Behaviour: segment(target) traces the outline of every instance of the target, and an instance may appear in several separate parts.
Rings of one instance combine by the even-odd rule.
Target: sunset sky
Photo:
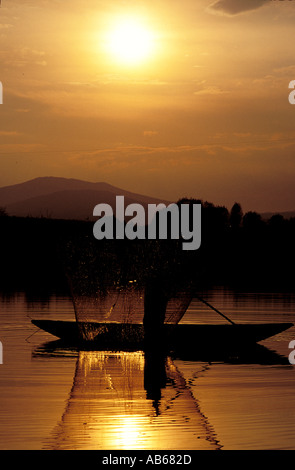
[[[271,211],[295,209],[295,106],[288,102],[289,82],[295,78],[294,28],[295,20],[295,1],[257,0],[103,0],[2,0],[0,11],[0,80],[3,85],[3,103],[0,107],[0,186],[15,184],[40,176],[58,176],[106,182],[131,191],[171,200],[186,196],[199,198],[230,207],[238,200],[244,210]]]

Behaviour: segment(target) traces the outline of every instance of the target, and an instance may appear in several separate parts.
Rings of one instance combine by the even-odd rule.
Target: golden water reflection
[[[186,382],[170,358],[145,356],[143,352],[113,352],[79,351],[73,385],[63,416],[44,446],[48,449],[120,449],[125,450],[134,449],[215,449],[219,448],[214,431],[201,411]]]

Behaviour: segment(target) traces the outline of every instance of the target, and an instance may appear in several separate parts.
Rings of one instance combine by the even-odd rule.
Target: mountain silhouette
[[[103,182],[94,183],[76,179],[72,179],[57,177],[39,177],[26,182],[0,188],[0,207],[5,207],[8,215],[24,217],[28,216],[37,217],[48,217],[56,219],[65,219],[90,220],[94,219],[92,214],[95,206],[100,203],[104,203],[109,204],[115,212],[116,196],[125,196],[125,206],[132,203],[140,203],[146,210],[147,204],[157,204],[161,203],[168,204],[171,202],[131,192]]]

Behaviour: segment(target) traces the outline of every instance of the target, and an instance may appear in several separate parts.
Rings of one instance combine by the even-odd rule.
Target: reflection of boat
[[[163,324],[161,332],[161,345],[170,351],[216,350],[220,348],[224,351],[234,348],[239,348],[253,344],[275,335],[291,327],[292,323],[247,323],[243,324]],[[144,328],[142,324],[118,323],[81,322],[69,321],[39,320],[31,320],[34,325],[57,337],[74,345],[86,344],[98,350],[107,349],[144,349]]]
[[[73,384],[62,418],[44,444],[45,449],[56,450],[79,449],[146,450],[161,449],[170,450],[177,449],[214,450],[220,448],[215,432],[207,418],[201,411],[198,403],[174,362],[169,358],[157,355],[157,359],[148,357],[142,352],[133,352],[79,351]],[[201,374],[205,370],[202,363],[197,366]]]
[[[95,351],[79,350],[74,354],[77,358],[74,380],[62,417],[44,444],[45,449],[129,449],[205,449],[209,450],[221,448],[218,437],[209,419],[204,413],[197,397],[191,389],[191,381],[184,378],[181,372],[182,361],[175,361],[171,358],[160,354],[143,353],[142,351],[130,352]],[[256,345],[252,348],[246,348],[244,357],[229,358],[226,362],[244,364],[287,364],[288,361],[260,345]],[[42,346],[35,351],[34,356],[68,357],[69,353],[75,352],[71,348],[67,349],[61,339]],[[212,366],[207,362],[192,362],[193,380],[203,375]],[[221,351],[211,359],[219,361],[226,359]]]

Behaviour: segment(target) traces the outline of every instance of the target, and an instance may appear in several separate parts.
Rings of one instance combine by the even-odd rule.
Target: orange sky
[[[288,102],[288,83],[295,78],[294,45],[295,1],[247,0],[166,0],[108,1],[90,0],[83,2],[75,0],[3,0],[0,12],[0,78],[4,89],[3,103],[0,107],[0,187],[17,183],[39,176],[59,176],[106,182],[132,191],[172,200],[185,196],[201,198],[230,208],[235,201],[240,202],[244,210],[270,211],[295,209],[295,107]],[[134,61],[126,59],[124,48],[117,52],[111,45],[112,34],[128,19],[148,34],[148,51],[146,56],[139,32],[127,47],[132,51],[132,41],[137,44],[139,57]]]

